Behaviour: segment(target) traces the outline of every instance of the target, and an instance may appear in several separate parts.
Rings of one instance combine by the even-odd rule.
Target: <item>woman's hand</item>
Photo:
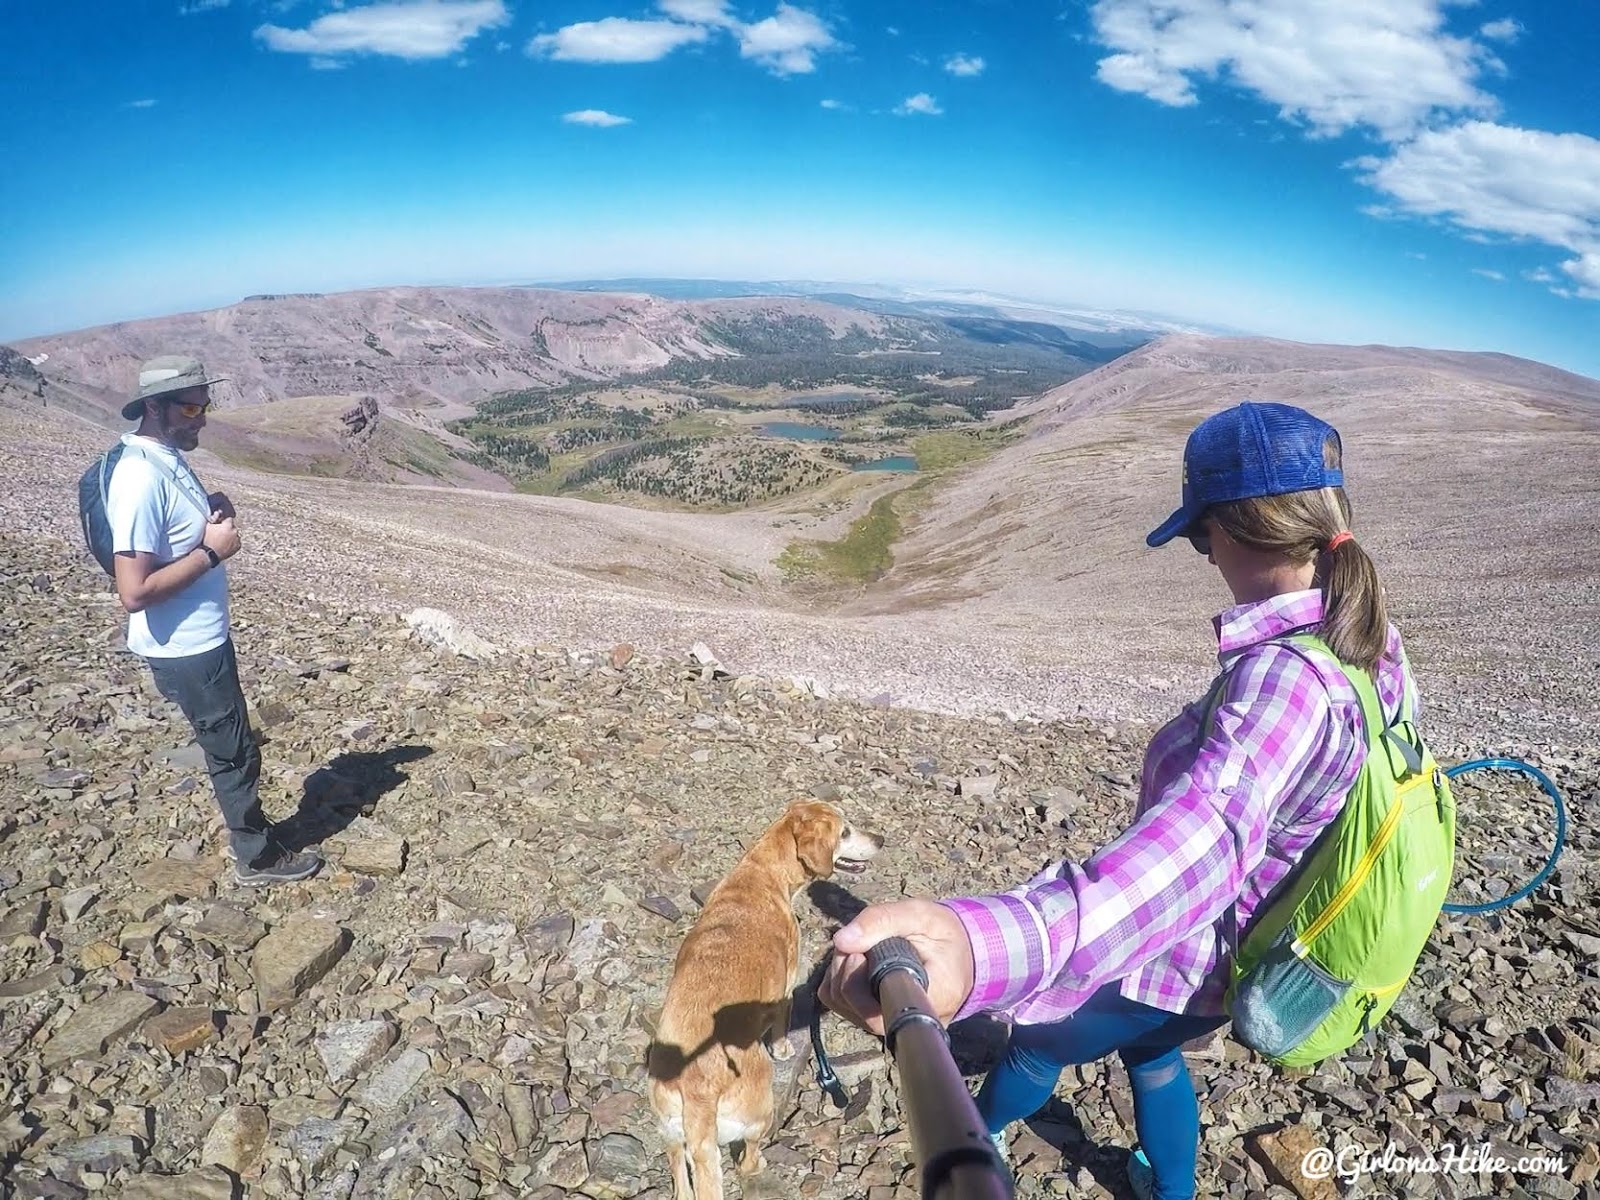
[[[929,982],[926,992],[940,1022],[948,1023],[970,995],[974,980],[973,952],[963,924],[947,907],[929,900],[908,900],[869,907],[833,936],[835,954],[817,991],[821,1002],[833,1012],[881,1037],[884,1031],[881,1011],[869,988],[866,971],[866,952],[879,942],[897,935],[909,940],[923,960]]]

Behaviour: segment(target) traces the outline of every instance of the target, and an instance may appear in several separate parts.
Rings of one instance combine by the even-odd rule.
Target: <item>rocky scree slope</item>
[[[860,902],[1009,888],[1058,855],[1084,856],[1124,826],[1136,795],[1140,732],[1086,720],[1042,723],[957,718],[833,701],[683,657],[538,648],[473,660],[423,641],[406,620],[319,603],[244,581],[235,592],[236,632],[245,686],[263,742],[265,804],[299,842],[323,844],[332,862],[319,879],[262,894],[232,887],[202,761],[182,722],[120,645],[121,618],[100,577],[54,537],[0,532],[0,1178],[15,1197],[275,1198],[667,1197],[670,1187],[645,1099],[641,1059],[676,949],[706,891],[792,796],[836,796],[858,823],[886,834],[887,847],[864,878],[813,887],[798,903],[808,959]],[[1572,843],[1552,884],[1502,916],[1444,919],[1410,989],[1368,1047],[1309,1074],[1272,1070],[1221,1037],[1191,1049],[1204,1114],[1203,1195],[1333,1197],[1334,1185],[1300,1178],[1299,1157],[1312,1147],[1420,1150],[1486,1142],[1504,1156],[1560,1155],[1560,1173],[1365,1175],[1345,1195],[1600,1197],[1600,930],[1595,825],[1600,755],[1512,746],[1559,775],[1572,801]],[[893,1200],[913,1194],[895,1077],[871,1040],[830,1020],[825,1028],[852,1097],[841,1114],[817,1093],[802,1049],[786,1069],[768,1175],[733,1194]],[[1110,1061],[1066,1072],[1052,1108],[1012,1139],[1022,1196],[1122,1197],[1132,1104],[1120,1067]],[[1502,891],[1547,831],[1526,794],[1506,785],[1464,792],[1463,877]],[[1000,1031],[977,1020],[957,1029],[956,1045],[970,1074],[994,1058]]]

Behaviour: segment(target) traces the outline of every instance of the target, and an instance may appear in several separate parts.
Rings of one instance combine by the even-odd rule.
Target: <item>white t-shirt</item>
[[[112,474],[107,495],[107,513],[115,553],[145,552],[154,554],[160,566],[190,554],[201,544],[210,509],[208,495],[180,453],[156,440],[129,433],[122,436],[124,450]],[[174,658],[199,654],[218,647],[227,639],[229,622],[226,564],[209,569],[181,592],[129,616],[128,649],[146,658]]]

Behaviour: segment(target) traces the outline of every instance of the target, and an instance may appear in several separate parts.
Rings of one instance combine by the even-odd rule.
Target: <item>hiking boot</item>
[[[321,869],[324,861],[319,855],[305,851],[293,853],[284,851],[276,858],[267,863],[248,867],[235,863],[235,877],[238,884],[249,887],[259,887],[304,880],[314,875]]]
[[[1127,1165],[1127,1173],[1130,1186],[1137,1200],[1151,1200],[1154,1189],[1153,1170],[1141,1148],[1136,1148],[1130,1153]]]
[[[1010,1162],[1007,1135],[1004,1130],[989,1133],[990,1139],[1002,1161],[1009,1167]]]

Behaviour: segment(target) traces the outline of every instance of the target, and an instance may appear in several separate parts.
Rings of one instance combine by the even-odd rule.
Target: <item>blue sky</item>
[[[983,289],[1086,307],[1139,309],[1293,339],[1503,350],[1600,377],[1600,88],[1591,59],[1600,42],[1600,6],[1560,0],[1085,0],[1079,3],[550,0],[10,0],[2,29],[14,52],[0,81],[7,155],[0,191],[0,339],[229,303],[254,292],[624,276],[821,279]]]

